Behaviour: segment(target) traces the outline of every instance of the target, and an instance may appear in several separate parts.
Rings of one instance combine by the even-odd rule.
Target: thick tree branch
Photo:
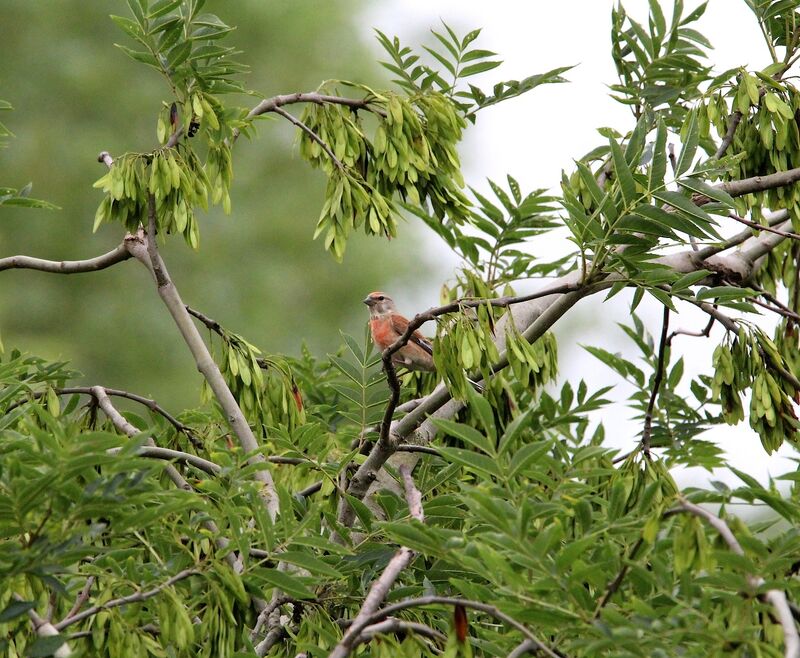
[[[27,612],[36,633],[40,637],[49,637],[59,635],[59,630],[51,623],[37,614],[35,610],[31,608]],[[68,658],[73,655],[71,649],[65,640],[51,655],[55,658]],[[22,597],[13,593],[13,598],[17,601],[23,601]]]
[[[111,251],[96,257],[84,260],[72,261],[53,261],[22,255],[0,258],[0,271],[12,269],[32,269],[50,273],[71,274],[97,271],[102,270],[129,259],[131,255],[126,246],[122,244]]]
[[[156,279],[158,293],[170,313],[193,356],[198,369],[202,373],[223,410],[226,419],[244,451],[250,455],[248,461],[252,464],[265,463],[265,457],[258,452],[259,446],[248,423],[211,355],[168,273],[166,266],[157,248],[155,230],[155,217],[151,211],[148,218],[148,235],[127,236],[126,244],[133,255],[150,269]],[[268,470],[256,470],[253,476],[263,484],[262,494],[266,507],[273,518],[277,515],[278,501],[272,476]]]
[[[735,197],[785,186],[792,184],[800,180],[800,167],[792,169],[786,170],[763,176],[757,176],[746,179],[726,182],[715,186],[725,191],[730,195]]]

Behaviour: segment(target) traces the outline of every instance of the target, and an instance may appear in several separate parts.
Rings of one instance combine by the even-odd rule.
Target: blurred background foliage
[[[15,110],[3,119],[16,136],[0,155],[0,183],[17,188],[33,181],[33,195],[61,206],[58,211],[5,208],[0,216],[0,247],[3,255],[24,254],[59,260],[93,257],[114,247],[123,238],[118,225],[105,225],[92,236],[92,220],[101,195],[91,184],[104,173],[95,156],[103,149],[115,154],[152,148],[156,143],[156,119],[162,100],[169,100],[167,85],[157,74],[131,60],[112,44],[132,45],[107,15],[128,15],[124,1],[33,3],[22,0],[4,0],[0,45],[0,97],[11,102]],[[273,118],[258,123],[259,136],[255,141],[240,140],[234,151],[233,213],[226,218],[217,207],[201,218],[201,249],[195,254],[178,238],[169,239],[163,253],[185,302],[209,315],[268,352],[298,353],[303,340],[318,355],[335,350],[341,342],[340,329],[360,336],[366,315],[360,301],[371,289],[412,287],[432,268],[418,252],[410,259],[413,226],[402,225],[396,242],[353,236],[341,266],[311,238],[323,199],[324,177],[296,156],[296,130],[283,120]],[[148,274],[133,260],[101,272],[63,277],[31,271],[6,271],[0,291],[0,327],[5,344],[49,358],[69,360],[87,382],[150,394],[167,406],[196,406],[200,381],[188,353],[158,297]],[[344,78],[386,85],[358,22],[360,3],[352,1],[332,3],[243,0],[234,3],[209,0],[205,8],[237,28],[226,40],[244,52],[238,58],[252,67],[245,86],[264,95],[314,90],[325,78]],[[225,101],[249,107],[259,99],[239,96]]]

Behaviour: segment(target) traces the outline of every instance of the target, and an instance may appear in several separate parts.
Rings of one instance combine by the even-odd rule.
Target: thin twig
[[[667,347],[667,336],[670,312],[669,308],[665,305],[663,310],[662,327],[660,339],[657,366],[652,389],[645,416],[644,425],[641,442],[642,450],[645,456],[649,459],[650,455],[653,412],[655,404],[663,377],[665,362],[665,354]]]
[[[312,495],[320,491],[323,485],[324,481],[319,481],[312,484],[298,492],[295,495],[299,497],[304,498]]]
[[[453,597],[447,597],[432,595],[403,600],[385,607],[375,613],[367,620],[368,625],[372,625],[404,609],[433,605],[461,606],[481,612],[499,620],[523,634],[526,638],[536,644],[538,651],[551,658],[563,658],[562,654],[555,652],[542,642],[524,625],[494,606],[478,601]]]
[[[769,311],[790,319],[796,323],[800,323],[800,315],[794,312],[789,309],[771,305],[764,302],[754,297],[747,297],[746,300],[751,303],[763,308]]]
[[[603,596],[599,602],[594,612],[593,619],[599,618],[602,610],[609,602],[613,595],[617,592],[629,570],[630,562],[634,560],[638,551],[644,543],[644,539],[640,537],[631,549],[627,559],[623,558],[620,570],[614,579],[609,584]]]
[[[224,331],[220,323],[197,310],[185,305],[185,307],[188,313],[202,322],[209,330],[213,331],[219,335],[224,337]]]
[[[535,643],[528,639],[525,639],[514,648],[507,656],[507,658],[520,658],[525,655],[538,653],[539,648]]]
[[[59,631],[71,625],[96,614],[101,611],[125,605],[129,603],[141,602],[153,597],[177,582],[186,578],[201,573],[195,569],[185,569],[176,574],[163,583],[147,591],[139,591],[129,595],[110,600],[102,604],[97,605],[75,614],[67,617],[53,626]]]
[[[670,334],[667,340],[667,344],[671,345],[673,339],[679,335],[684,335],[694,337],[709,337],[712,328],[715,322],[715,318],[711,315],[706,325],[701,331],[696,331],[681,329],[677,329]]]
[[[388,401],[380,424],[379,443],[386,445],[390,445],[390,432],[391,424],[400,396],[400,384],[392,358],[392,353],[388,348],[382,352],[382,365],[390,391],[390,396]]]
[[[131,438],[141,433],[123,417],[114,406],[103,387],[96,386],[91,388],[92,394],[98,405],[113,423],[115,427]],[[226,549],[230,543],[228,539],[221,536],[220,529],[212,519],[205,519],[202,524],[211,534],[217,547],[222,550]],[[171,464],[167,464],[164,469],[168,477],[178,488],[189,491],[192,487],[176,468]],[[235,571],[239,569],[238,561],[234,552],[228,552],[224,558]],[[146,441],[147,449],[159,451],[165,450],[157,447],[152,437],[148,437]],[[142,446],[140,450],[146,447]]]
[[[87,577],[87,578],[73,605],[69,611],[65,616],[65,618],[69,618],[77,614],[89,598],[91,591],[91,589],[95,581],[95,576],[91,575]]]
[[[222,471],[222,467],[215,463],[190,453],[154,446],[140,446],[135,453],[139,456],[183,463],[196,468],[211,475],[217,476]],[[121,449],[113,449],[109,452],[119,452]]]
[[[752,230],[745,230],[729,238],[718,244],[706,246],[700,249],[696,254],[697,259],[705,259],[739,245],[753,238]],[[768,220],[767,225],[771,227],[786,223],[789,217],[788,211],[784,209],[776,212],[770,215]]]
[[[196,444],[201,444],[200,440],[194,435],[190,427],[182,423],[159,405],[155,400],[144,397],[137,394],[122,390],[102,387],[107,395],[115,397],[122,397],[139,403],[147,407],[152,411],[164,417],[175,429],[183,433]],[[69,395],[73,394],[94,395],[92,391],[93,387],[61,387],[53,389],[57,395]],[[6,413],[26,403],[29,398],[25,398],[14,403],[7,408]],[[38,391],[31,394],[34,399],[39,399],[45,395],[47,391]]]
[[[800,234],[790,232],[786,232],[778,230],[769,226],[765,226],[758,223],[739,216],[734,213],[730,213],[729,217],[738,222],[759,231],[763,231],[770,232],[785,238],[795,240],[800,240]]]
[[[756,290],[766,299],[775,306],[782,309],[790,312],[794,312],[792,308],[781,302],[778,298],[762,287],[751,282],[748,282],[748,286]],[[796,247],[800,245],[795,245]]]
[[[737,110],[730,116],[727,130],[717,150],[713,156],[714,159],[718,159],[722,157],[730,146],[737,128],[743,116],[741,112]]]
[[[273,111],[289,121],[304,132],[315,142],[322,148],[334,164],[341,170],[345,170],[345,165],[338,159],[329,145],[316,134],[313,130],[300,120],[288,112],[277,106]]]
[[[413,444],[400,444],[396,446],[397,452],[418,453],[427,454],[437,456],[441,456],[441,452],[437,449],[432,447]]]
[[[552,286],[530,294],[518,296],[507,296],[491,299],[484,298],[478,299],[463,298],[451,303],[442,306],[431,308],[414,316],[403,334],[391,345],[384,350],[384,354],[392,355],[406,345],[415,331],[419,329],[425,323],[443,315],[460,312],[464,309],[485,306],[505,308],[514,305],[539,299],[544,297],[578,291],[585,286],[578,284],[564,284],[562,285]]]

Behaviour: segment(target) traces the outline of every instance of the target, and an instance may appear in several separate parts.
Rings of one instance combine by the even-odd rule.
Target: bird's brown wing
[[[430,341],[418,331],[414,331],[409,340],[409,341],[417,345],[430,355],[432,355],[432,345]],[[398,335],[402,336],[408,328],[409,322],[406,318],[396,313],[391,315],[392,328],[396,331]]]

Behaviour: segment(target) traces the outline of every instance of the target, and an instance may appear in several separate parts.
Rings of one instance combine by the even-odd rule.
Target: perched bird
[[[405,332],[410,322],[397,311],[393,300],[383,292],[372,292],[363,301],[370,309],[370,328],[373,341],[378,350],[382,352],[398,340]],[[415,331],[410,337],[407,343],[392,355],[393,364],[404,366],[410,370],[435,371],[432,355],[432,343],[419,332]]]

